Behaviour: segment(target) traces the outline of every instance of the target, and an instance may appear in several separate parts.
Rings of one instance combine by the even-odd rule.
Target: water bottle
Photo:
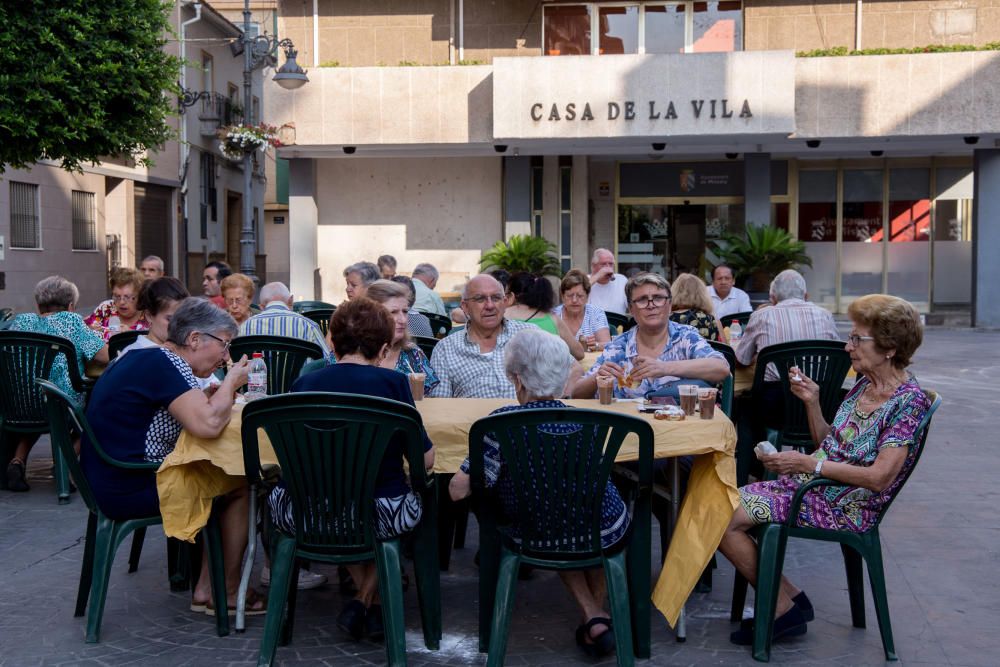
[[[116,314],[108,318],[108,329],[112,335],[119,333],[121,330],[121,320]]]
[[[742,336],[743,331],[741,326],[738,321],[734,320],[730,327],[730,340],[734,342],[738,341]]]
[[[267,396],[267,368],[261,352],[254,352],[250,363],[249,370],[247,390],[245,394],[245,399],[249,402]]]

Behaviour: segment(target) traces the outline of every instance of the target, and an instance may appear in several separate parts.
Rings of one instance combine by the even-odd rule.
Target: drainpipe
[[[855,43],[854,50],[861,50],[862,46],[862,24],[863,0],[856,0],[856,20]]]
[[[190,145],[188,141],[188,116],[185,114],[180,116],[181,128],[180,146],[181,156],[179,167],[180,194],[181,202],[184,246],[182,261],[178,261],[178,266],[184,266],[184,272],[176,272],[186,276],[187,262],[187,254],[189,247],[188,185],[187,179],[190,157]],[[201,20],[202,8],[202,3],[196,1],[193,5],[196,14],[193,18],[180,23],[179,30],[180,60],[181,58],[180,85],[182,89],[186,89],[186,75],[187,71],[186,54],[186,27]]]
[[[320,52],[319,29],[319,23],[318,0],[313,0],[313,67],[317,69],[320,65]]]
[[[460,63],[464,58],[464,0],[458,0],[458,59]]]

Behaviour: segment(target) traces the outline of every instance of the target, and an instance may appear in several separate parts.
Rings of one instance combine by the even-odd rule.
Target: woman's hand
[[[226,379],[232,383],[231,388],[235,390],[247,383],[248,379],[250,362],[246,355],[243,355],[240,360],[233,363],[226,375]]]
[[[633,361],[633,369],[630,376],[637,381],[662,377],[667,375],[671,375],[669,362],[664,361],[654,358],[639,356]]]
[[[617,363],[609,361],[605,361],[599,368],[597,372],[597,376],[609,376],[617,379],[620,385],[624,382],[624,368]]]
[[[794,366],[789,368],[790,391],[807,405],[814,404],[818,406],[820,397],[819,386],[802,372],[798,367]]]
[[[772,454],[764,455],[760,459],[765,468],[780,475],[789,475],[797,473],[811,473],[815,470],[816,458],[796,451],[784,451]]]
[[[585,351],[589,352],[597,349],[597,340],[595,335],[588,335],[583,337],[585,342]]]

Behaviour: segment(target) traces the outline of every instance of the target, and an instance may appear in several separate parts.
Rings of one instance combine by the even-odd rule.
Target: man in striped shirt
[[[308,318],[291,310],[292,296],[287,286],[279,282],[272,282],[263,286],[260,291],[260,302],[264,307],[262,312],[247,319],[240,327],[238,335],[264,335],[290,337],[314,343],[320,346],[325,356],[329,358],[330,352],[325,338],[317,324]]]

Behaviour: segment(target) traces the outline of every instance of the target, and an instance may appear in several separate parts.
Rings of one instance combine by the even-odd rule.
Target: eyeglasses
[[[647,296],[641,297],[632,301],[632,304],[640,308],[649,308],[650,306],[658,308],[664,306],[666,302],[670,300],[670,297],[666,295],[655,295],[651,296]]]
[[[465,300],[472,302],[478,305],[483,305],[488,301],[493,304],[497,304],[502,303],[505,299],[505,295],[494,294],[492,295],[478,295],[466,298]]]
[[[234,298],[225,299],[226,305],[245,305],[249,302],[245,297],[236,297]]]
[[[224,352],[229,350],[231,342],[223,339],[210,333],[206,332],[198,332],[203,335],[207,336],[217,341],[222,344]]]
[[[133,295],[112,295],[112,300],[116,302],[120,302],[129,303],[136,301],[137,297]]]
[[[847,337],[847,341],[854,347],[858,347],[862,341],[872,341],[876,339],[871,336],[861,336],[856,334],[852,334]]]
[[[587,300],[588,296],[586,293],[581,294],[573,293],[564,293],[562,298],[566,301],[583,301]]]

